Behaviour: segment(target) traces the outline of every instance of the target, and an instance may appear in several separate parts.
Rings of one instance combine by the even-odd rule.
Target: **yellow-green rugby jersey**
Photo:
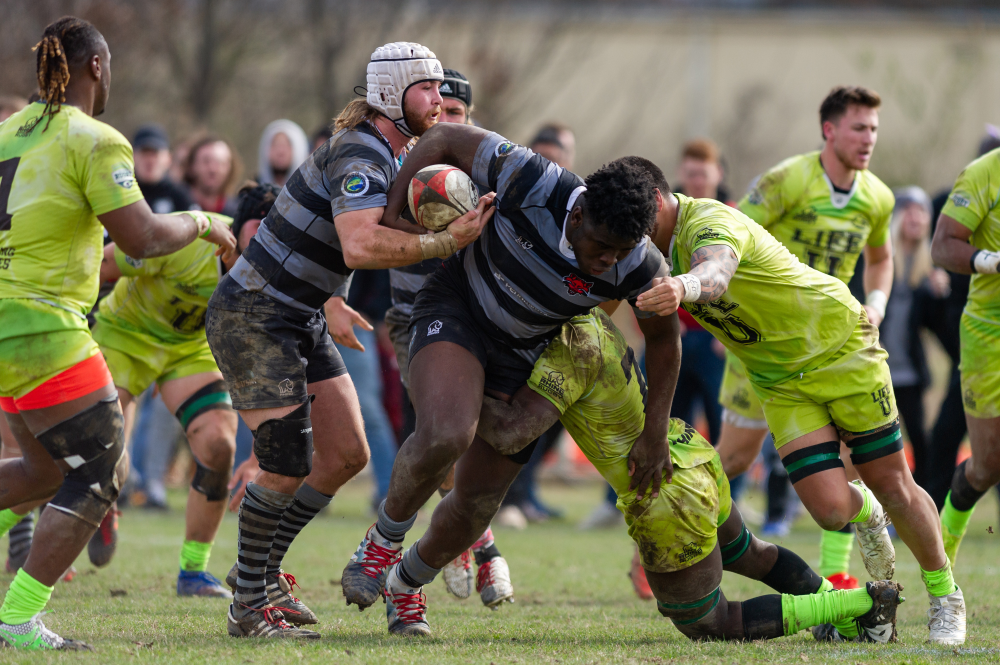
[[[99,321],[117,325],[123,322],[166,343],[190,341],[194,338],[205,338],[205,317],[208,300],[218,284],[221,275],[220,260],[215,255],[217,245],[200,240],[196,240],[180,250],[162,257],[138,260],[129,257],[116,246],[114,254],[116,263],[123,276],[112,291],[99,305]],[[212,221],[232,225],[232,218],[217,214],[208,214]]]
[[[97,216],[139,201],[144,197],[135,181],[132,148],[121,132],[66,104],[53,117],[39,120],[45,104],[39,102],[27,106],[0,124],[0,299],[36,299],[85,318],[98,297],[99,269],[103,253],[103,230]]]
[[[742,362],[751,381],[762,387],[774,386],[819,366],[842,347],[856,327],[862,307],[840,280],[809,268],[757,223],[738,210],[713,200],[691,198],[675,193],[679,203],[677,222],[671,250],[674,276],[689,272],[692,254],[701,247],[721,244],[731,248],[740,262],[725,293],[710,304],[682,303],[683,307],[689,312]]]
[[[767,230],[802,262],[815,269],[838,278],[846,283],[852,278],[858,258],[866,245],[876,247],[884,245],[890,237],[890,220],[894,205],[894,197],[890,189],[868,170],[858,171],[849,193],[836,192],[821,163],[819,150],[787,159],[761,175],[738,205],[740,210]]]
[[[559,335],[547,347],[535,365],[527,385],[551,402],[560,411],[562,423],[586,456],[623,499],[636,497],[628,488],[630,481],[626,461],[633,444],[643,430],[646,386],[634,354],[621,333],[602,310],[595,308],[588,314],[575,317],[563,326]],[[672,464],[678,468],[689,469],[711,461],[717,454],[702,437],[693,437],[694,430],[678,419],[671,419],[668,434]]]
[[[949,216],[973,232],[969,242],[978,249],[1000,252],[1000,148],[984,155],[971,163],[961,172],[941,213]],[[1000,274],[972,274],[968,298],[964,311],[969,316],[1000,327]]]

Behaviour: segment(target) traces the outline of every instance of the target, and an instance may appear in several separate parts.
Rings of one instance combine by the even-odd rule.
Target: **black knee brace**
[[[720,545],[720,552],[722,557],[723,567],[727,566],[739,560],[747,551],[752,541],[752,535],[744,523],[741,523],[741,530],[740,534],[736,539],[729,543],[724,545]]]
[[[827,442],[806,447],[791,454],[781,460],[788,474],[790,482],[794,484],[809,476],[828,469],[844,468],[844,464],[840,458],[840,442]]]
[[[253,449],[262,470],[285,476],[302,478],[308,476],[312,468],[313,440],[310,414],[312,398],[284,417],[265,421],[256,429]]]
[[[970,484],[966,476],[966,469],[968,458],[956,467],[952,481],[949,494],[951,503],[954,508],[960,511],[967,511],[973,508],[985,493],[977,490]]]
[[[35,436],[56,462],[62,462],[70,468],[64,475],[64,481],[49,505],[56,509],[75,516],[97,527],[121,491],[117,470],[118,465],[124,454],[124,419],[115,394]]]
[[[670,619],[676,625],[681,626],[694,624],[709,615],[717,606],[721,597],[721,585],[708,595],[696,601],[682,604],[669,604],[657,600],[657,608],[660,614]],[[686,619],[677,620],[678,616]]]
[[[224,472],[217,472],[209,469],[196,460],[196,470],[191,483],[191,488],[198,492],[202,493],[208,501],[219,501],[227,498],[229,494],[228,483],[231,476],[231,469]]]
[[[178,409],[175,414],[185,431],[192,420],[203,413],[212,410],[232,411],[232,404],[226,383],[222,380],[218,380],[201,388],[186,400]]]
[[[846,444],[851,452],[851,461],[856,465],[867,463],[892,454],[903,449],[903,445],[898,417],[895,422],[888,427],[872,433],[862,434]]]

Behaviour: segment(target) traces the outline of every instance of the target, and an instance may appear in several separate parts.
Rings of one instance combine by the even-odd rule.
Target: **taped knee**
[[[124,438],[124,418],[115,394],[35,436],[55,461],[64,463],[69,469],[64,474],[63,484],[49,503],[53,508],[75,516],[95,526],[99,525],[110,506],[118,497],[121,488],[118,466],[125,455]]]
[[[191,488],[205,496],[208,501],[219,501],[227,498],[229,494],[228,483],[231,476],[231,470],[228,469],[223,472],[214,471],[206,467],[196,460],[196,470],[191,483]]]
[[[259,465],[262,470],[289,477],[307,477],[312,470],[313,439],[310,415],[311,399],[284,417],[267,420],[260,425],[255,433],[254,450]]]
[[[231,399],[226,383],[222,380],[218,380],[201,388],[191,396],[178,408],[175,415],[185,430],[192,421],[203,413],[213,410],[232,411],[232,405]]]
[[[898,417],[890,426],[876,432],[859,436],[847,443],[852,463],[856,465],[867,463],[903,450],[903,444]]]
[[[801,449],[783,458],[782,462],[788,474],[789,481],[794,484],[811,475],[831,469],[845,468],[840,456],[840,442],[826,442]]]
[[[752,541],[752,535],[744,523],[741,523],[741,531],[739,536],[730,543],[720,546],[722,561],[724,567],[731,565],[741,558],[747,551]]]
[[[670,619],[676,626],[681,627],[692,625],[702,620],[711,614],[718,605],[721,597],[721,586],[697,601],[679,604],[665,603],[657,600],[657,609],[661,615]]]

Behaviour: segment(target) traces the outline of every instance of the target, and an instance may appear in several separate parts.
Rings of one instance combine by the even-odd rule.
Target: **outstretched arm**
[[[637,300],[637,307],[641,310],[662,315],[674,314],[681,302],[692,302],[705,303],[718,299],[727,291],[729,282],[738,267],[738,260],[734,251],[727,245],[719,244],[701,247],[692,254],[690,271],[677,277],[663,277],[653,279],[653,287],[639,296]]]
[[[554,425],[560,416],[558,409],[548,400],[527,386],[523,386],[514,395],[510,404],[485,395],[476,433],[502,455],[512,455],[520,451]]]
[[[952,272],[967,275],[974,273],[997,273],[1000,262],[1000,253],[978,249],[969,243],[973,231],[950,216],[942,214],[939,218],[932,243],[932,258],[935,264]]]
[[[180,215],[154,214],[146,201],[143,199],[98,216],[99,221],[107,230],[112,239],[128,256],[138,259],[165,256],[181,249],[200,236],[205,240],[220,245],[218,253],[228,263],[236,249],[236,240],[226,224],[214,223],[209,216],[199,212],[191,212]]]

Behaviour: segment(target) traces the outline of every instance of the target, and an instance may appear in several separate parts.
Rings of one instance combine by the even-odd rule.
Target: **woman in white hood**
[[[273,184],[282,188],[287,180],[309,155],[309,146],[306,134],[297,123],[286,119],[279,119],[268,124],[264,130],[259,145],[257,182],[264,184]]]

